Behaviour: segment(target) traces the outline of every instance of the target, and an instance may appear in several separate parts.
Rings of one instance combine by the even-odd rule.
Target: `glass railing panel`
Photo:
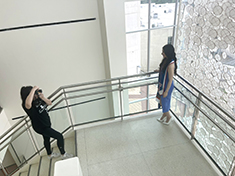
[[[49,111],[49,115],[51,120],[52,128],[60,132],[62,132],[67,129],[67,128],[71,126],[69,118],[68,109],[66,105],[66,103],[64,99],[63,101],[59,103],[57,107],[54,108]]]
[[[25,120],[23,121],[16,126],[16,127],[11,130],[9,128],[9,132],[4,136],[2,136],[2,139],[0,141],[1,143],[9,138],[12,138],[13,134],[15,136],[20,133],[25,129],[21,128],[25,123]],[[27,117],[26,120],[29,120],[29,117]]]
[[[149,110],[155,109],[158,108],[158,102],[156,100],[157,88],[157,84],[153,84],[155,85],[149,85]]]
[[[231,126],[232,124],[235,128],[235,120],[230,118],[230,117],[220,110],[214,105],[206,99],[203,96],[202,98],[203,102],[205,102],[206,103],[202,105],[202,106],[207,113],[211,114],[211,119],[212,117],[214,121],[218,123],[222,127],[228,131],[230,131],[230,132],[234,137],[235,135],[235,129],[231,128],[230,124]],[[213,110],[210,109],[212,108]]]
[[[182,123],[186,127],[189,132],[191,131],[192,121],[193,116],[195,109],[193,102],[194,103],[196,104],[196,99],[198,99],[180,84],[176,81],[174,82],[175,86],[175,87],[172,94],[171,105],[171,109]]]
[[[129,108],[127,108],[125,109],[124,114],[127,115],[132,113],[136,113],[149,110],[148,109],[148,101],[147,101],[150,96],[153,96],[151,100],[154,104],[154,97],[156,93],[156,91],[155,93],[156,88],[157,78],[156,79],[157,74],[154,74],[154,76],[150,77],[147,75],[139,77],[135,77],[127,79],[123,79],[122,82],[122,86],[124,89],[125,95],[128,97],[125,97],[124,106]],[[148,87],[152,88],[155,90],[154,91],[150,90],[148,95]]]
[[[193,108],[190,102],[181,96],[181,95],[177,90],[173,90],[173,92],[171,100],[171,109],[181,122],[190,133],[191,129],[193,115],[192,108]]]
[[[119,89],[119,85],[113,85],[112,88],[112,90],[116,90],[114,91],[113,92],[108,94],[110,96],[108,96],[113,105],[112,106],[111,108],[114,108],[110,111],[112,112],[113,110],[113,115],[114,117],[118,117],[121,116],[121,108],[124,109],[123,111],[125,111],[126,108],[129,108],[127,107],[121,107],[121,105],[120,101],[127,101],[125,100],[127,96],[126,97],[126,93],[125,91],[121,92],[121,91],[117,89]],[[112,83],[114,84],[117,82],[115,81]],[[119,98],[122,97],[122,99]]]
[[[36,151],[35,149],[28,130],[27,131],[25,126],[24,128],[23,126],[24,132],[19,135],[18,135],[12,139],[11,146],[15,153],[19,158],[21,163],[23,163],[30,158],[36,153]]]
[[[219,112],[216,108],[212,108],[214,107],[211,103],[210,105],[206,103],[207,104],[201,103],[200,108],[201,106],[201,108],[212,120],[226,131],[232,136],[234,136],[235,139],[235,125],[234,125],[232,120],[231,120],[224,114],[220,111]],[[203,98],[203,102],[205,101]],[[212,110],[213,109],[215,110]]]
[[[37,149],[40,150],[44,147],[43,140],[43,136],[35,132],[32,127],[30,128],[29,129],[34,138],[35,142],[37,146]]]
[[[6,145],[8,146],[3,145],[4,146],[6,147],[3,147],[1,151],[0,152],[0,162],[4,160],[5,155],[8,149],[8,147],[10,145]],[[10,141],[6,141],[4,144],[8,143]],[[1,165],[0,167],[1,169]]]
[[[197,140],[218,165],[223,171],[224,173],[228,173],[231,166],[231,164],[233,160],[233,156],[235,156],[235,143],[219,128],[204,115],[204,114],[200,113],[199,116],[195,137]],[[213,116],[213,114],[208,113],[209,116]]]
[[[139,87],[131,88],[124,90],[127,91],[128,91],[128,101],[125,101],[124,103],[124,107],[127,104],[129,104],[129,111],[126,111],[123,113],[127,114],[131,113],[135,113],[148,110],[147,109],[147,100],[146,102],[147,96],[147,86],[141,86]]]
[[[71,112],[76,125],[85,123],[104,119],[109,118],[114,116],[113,110],[115,106],[119,107],[120,106],[119,99],[119,91],[117,90],[113,92],[110,91],[113,89],[111,86],[106,87],[96,88],[96,90],[91,89],[85,90],[82,92],[77,92],[69,93],[68,97],[72,97],[77,96],[79,97],[71,99],[68,100],[69,104],[70,105],[74,105],[70,107]],[[117,112],[115,112],[115,116],[121,115]],[[114,86],[114,90],[115,88],[117,86]]]

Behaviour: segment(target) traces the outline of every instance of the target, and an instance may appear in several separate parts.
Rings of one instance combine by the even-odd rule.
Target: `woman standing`
[[[170,108],[171,97],[174,86],[173,77],[176,73],[177,67],[176,61],[177,63],[177,58],[174,56],[176,55],[174,49],[174,47],[170,44],[166,44],[162,49],[163,60],[162,61],[160,64],[160,69],[154,71],[159,71],[158,91],[157,94],[156,98],[159,100],[160,100],[160,104],[162,105],[162,110],[163,114],[161,118],[158,119],[158,121],[163,123],[164,124],[169,125],[171,121],[172,118],[169,112]]]
[[[57,145],[60,151],[60,152],[62,159],[68,158],[72,157],[72,155],[65,152],[64,147],[64,139],[62,134],[55,130],[51,128],[51,123],[49,115],[47,111],[47,105],[51,105],[52,104],[50,100],[44,97],[44,96],[41,90],[36,86],[32,87],[32,86],[26,86],[22,87],[20,92],[22,101],[22,106],[23,108],[30,118],[34,131],[43,136],[44,141],[44,145],[46,149],[48,156],[49,159],[60,156],[56,153],[52,153],[51,148],[50,139],[51,137],[57,140]]]

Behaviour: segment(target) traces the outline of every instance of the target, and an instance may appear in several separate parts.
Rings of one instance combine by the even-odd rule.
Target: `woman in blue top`
[[[166,44],[162,49],[163,60],[162,61],[160,64],[160,69],[155,71],[159,72],[158,91],[156,96],[159,101],[160,99],[160,103],[162,106],[162,110],[163,114],[161,118],[158,119],[158,121],[163,123],[164,124],[169,125],[169,124],[171,120],[171,116],[169,112],[170,108],[171,96],[174,86],[173,77],[176,73],[177,67],[177,63],[176,65],[177,58],[174,56],[176,55],[174,49],[174,47],[170,44]]]

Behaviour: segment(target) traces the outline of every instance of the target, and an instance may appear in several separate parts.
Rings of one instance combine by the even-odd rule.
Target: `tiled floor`
[[[156,121],[156,118],[161,116],[161,111],[153,113],[144,117],[115,122],[107,124],[77,130],[78,156],[80,160],[83,173],[84,176],[219,176],[208,163],[201,154],[173,120],[169,126],[166,126]]]

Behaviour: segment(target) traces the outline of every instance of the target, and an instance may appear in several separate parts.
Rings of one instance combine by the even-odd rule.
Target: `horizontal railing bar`
[[[197,88],[194,86],[189,82],[182,77],[183,76],[177,75],[177,76],[189,85],[199,93],[211,103],[215,106],[225,114],[233,121],[235,122],[235,119],[233,117],[233,115],[232,115],[225,110],[223,110],[225,109],[215,103],[208,97],[202,92]]]
[[[74,127],[78,126],[85,125],[93,123],[102,122],[103,121],[110,120],[118,118],[119,118],[123,117],[120,115],[119,116],[115,116],[102,119],[91,121],[78,124],[75,124]],[[124,116],[128,116],[137,114],[150,112],[154,111],[159,110],[159,108],[155,108],[155,109],[148,110],[136,112],[137,113],[131,113],[123,115]]]
[[[63,95],[64,93],[63,92],[61,93],[54,98],[55,99],[51,100],[53,102]]]
[[[12,120],[15,120],[20,119],[25,117],[25,115],[21,116],[20,116],[12,118]]]
[[[26,127],[26,128],[13,138],[13,136],[10,142],[9,140],[8,144],[7,142],[1,149],[0,147],[0,152],[2,150],[12,142],[23,133],[28,129],[30,128],[28,127]],[[0,145],[4,144],[3,143],[2,141]],[[5,139],[4,142],[6,141]],[[24,125],[25,125],[25,124],[24,123]],[[8,139],[8,138],[7,137],[7,139]]]
[[[121,84],[129,84],[135,82],[139,82],[149,80],[159,78],[157,77],[149,77],[145,78],[136,80],[130,81],[121,82]]]
[[[24,118],[18,122],[13,125],[13,126],[0,136],[0,140],[3,138],[10,132],[15,128],[21,123],[24,121],[26,121],[24,120],[28,117],[26,114],[25,118]]]
[[[99,98],[90,100],[78,103],[77,103],[70,105],[57,108],[53,109],[50,109],[50,111],[53,111],[61,109],[68,107],[70,107],[79,105],[91,102],[101,100],[107,98],[105,97],[101,97]]]
[[[176,25],[168,25],[170,26],[166,26],[156,27],[148,29],[148,28],[140,30],[130,31],[126,32],[126,34],[130,34],[140,32],[145,32],[154,30],[163,29],[176,27]]]
[[[64,100],[67,99],[67,100],[70,99],[80,98],[82,97],[94,95],[105,93],[109,93],[111,92],[118,91],[126,89],[133,88],[141,86],[144,86],[156,84],[157,82],[149,84],[142,84],[134,86],[132,86],[124,88],[123,87],[115,89],[104,91],[97,92],[91,93],[80,95],[73,96],[65,98],[63,98],[50,108],[49,111],[51,110]]]
[[[65,93],[71,93],[81,91],[94,89],[99,88],[108,87],[112,86],[119,85],[119,83],[113,83],[115,84],[111,84],[99,86],[86,88],[74,90],[69,91],[65,91]],[[121,82],[121,84],[126,84],[134,82],[138,82],[147,80],[152,79],[158,78],[156,77],[150,77],[148,78],[140,79],[132,81],[126,82]]]
[[[91,87],[80,89],[72,90],[63,92],[66,93],[72,93],[80,91],[84,91],[94,89],[106,87],[119,85],[119,83],[117,83],[113,84],[103,85],[101,86]]]
[[[104,85],[102,86],[92,87],[81,89],[69,91],[64,92],[66,93],[72,93],[80,91],[89,90],[99,88],[107,87],[112,86],[119,85],[119,83],[115,83],[115,84]],[[134,81],[132,81],[135,82],[147,80],[151,78],[145,78],[147,79],[138,80]],[[125,83],[122,82],[121,84],[126,84],[131,82],[133,82],[131,81],[129,82],[123,82]],[[152,77],[151,79],[154,79],[156,77]],[[146,86],[149,85],[151,84],[146,84]],[[154,83],[152,84],[158,84],[156,83],[158,82]],[[131,88],[132,87],[127,87],[127,88]],[[126,89],[126,88],[122,87],[125,89]]]
[[[88,96],[95,95],[105,93],[109,93],[115,91],[119,91],[119,88],[115,89],[107,91],[103,91],[97,92],[86,94],[73,96],[65,98],[63,98],[53,106],[49,109],[51,110],[52,109],[64,100],[72,99]]]
[[[154,96],[152,96],[148,98],[144,98],[136,100],[129,102],[129,104],[131,104],[139,102],[144,101],[148,99],[152,99],[157,97]]]
[[[1,146],[9,138],[13,135],[26,124],[25,123],[21,124],[19,127],[17,127],[17,129],[15,129],[14,131],[12,130],[8,132],[5,136],[10,133],[10,136],[6,137],[3,141],[0,140],[1,141],[0,143]],[[24,121],[29,122],[30,120],[27,120],[26,119]],[[10,133],[11,131],[12,133]],[[0,150],[0,151],[2,151]],[[13,131],[13,132],[12,131]],[[3,136],[4,137],[4,136]],[[3,138],[2,139],[3,139]]]
[[[205,105],[218,116],[229,125],[234,129],[235,129],[235,127],[230,121],[225,118],[219,113],[205,102],[204,101],[200,99],[201,102]],[[176,81],[188,91],[198,99],[196,95],[190,90],[186,87],[180,82],[177,80]]]
[[[175,86],[175,89],[179,91],[187,100],[195,106],[195,108],[196,108],[202,113],[215,125],[223,132],[235,143],[235,138],[229,134],[226,132],[228,131],[226,131],[212,119],[202,110],[201,109],[200,107],[199,107],[194,103],[187,97],[177,88]]]
[[[88,85],[101,83],[106,82],[116,81],[122,79],[131,78],[141,76],[149,75],[153,74],[157,74],[157,72],[147,72],[149,73],[139,74],[138,74],[126,76],[119,77],[110,79],[106,79],[97,81],[93,81],[84,83],[76,84],[64,86],[59,87],[56,91],[49,96],[49,98],[50,98],[60,91],[60,90],[70,88],[82,86]]]
[[[155,82],[147,84],[142,84],[130,86],[126,87],[122,87],[123,90],[137,87],[146,86],[157,84],[158,84],[158,82]]]

